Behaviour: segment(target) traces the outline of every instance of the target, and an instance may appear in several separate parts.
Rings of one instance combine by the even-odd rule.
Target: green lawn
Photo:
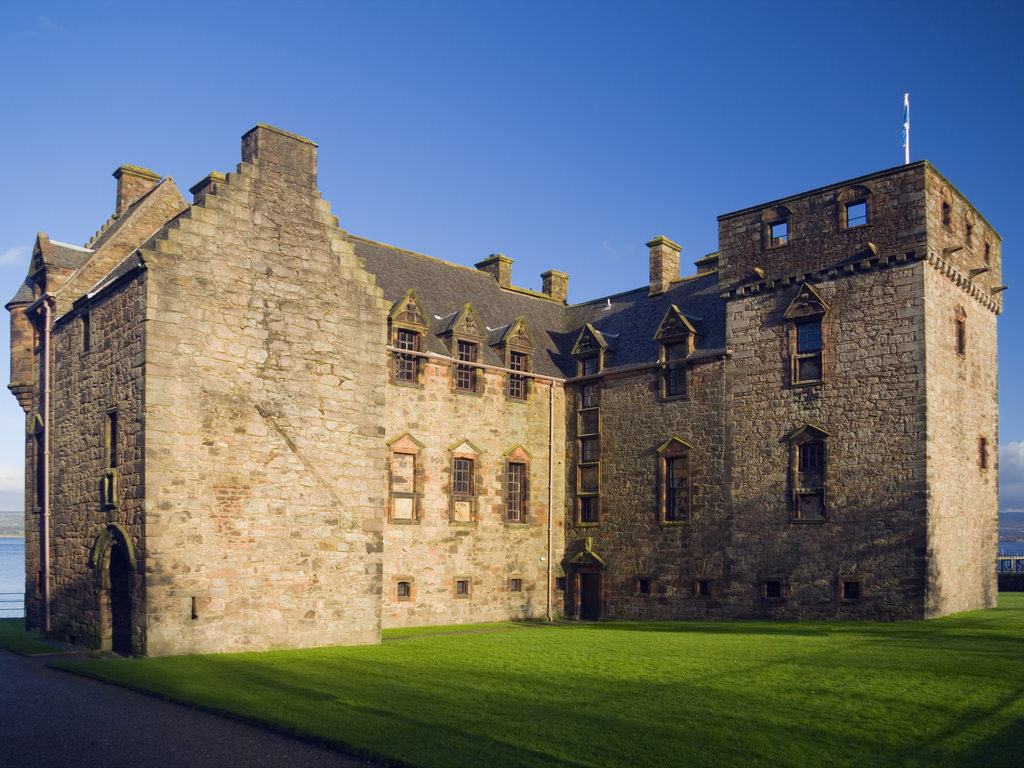
[[[515,624],[504,630],[459,635],[407,637],[380,645],[255,654],[69,662],[59,666],[192,704],[264,722],[388,761],[420,766],[736,766],[1018,766],[1024,763],[1024,594],[1003,594],[999,610],[966,613],[927,622],[880,624],[845,622],[617,623],[548,627]]]
[[[0,648],[12,651],[24,655],[47,654],[57,654],[63,652],[59,647],[42,642],[42,635],[27,632],[25,628],[25,618],[8,618],[0,619]]]

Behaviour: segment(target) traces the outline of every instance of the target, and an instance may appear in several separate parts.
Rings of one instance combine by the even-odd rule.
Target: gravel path
[[[307,768],[368,768],[375,765],[338,752],[251,725],[46,667],[54,657],[22,657],[0,650],[0,764],[7,768],[72,766],[76,768],[234,768],[279,768],[286,765]]]

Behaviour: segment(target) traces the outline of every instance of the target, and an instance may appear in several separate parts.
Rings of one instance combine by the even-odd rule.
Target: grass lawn
[[[40,634],[27,632],[25,628],[25,618],[8,618],[0,619],[0,648],[12,651],[23,655],[46,654],[55,654],[63,652],[60,648],[43,642]]]
[[[926,622],[886,624],[844,622],[608,623],[552,627],[519,624],[500,631],[446,636],[409,636],[379,645],[237,655],[63,662],[59,666],[185,702],[255,720],[392,762],[420,766],[738,766],[1018,766],[1024,763],[1024,594],[1002,594],[999,610],[972,612]]]

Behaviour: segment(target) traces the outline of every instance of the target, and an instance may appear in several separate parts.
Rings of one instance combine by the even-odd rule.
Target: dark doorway
[[[110,599],[112,630],[112,651],[124,655],[129,655],[132,650],[132,627],[130,577],[130,564],[122,547],[115,542],[111,548],[109,561]]]
[[[594,621],[599,620],[600,606],[600,573],[585,573],[580,573],[580,589],[581,593],[580,608],[580,619]]]

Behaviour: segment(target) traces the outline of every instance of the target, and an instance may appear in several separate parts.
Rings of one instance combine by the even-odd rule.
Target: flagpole
[[[904,101],[903,143],[905,150],[905,164],[909,164],[910,160],[909,145],[909,94],[905,94]]]

